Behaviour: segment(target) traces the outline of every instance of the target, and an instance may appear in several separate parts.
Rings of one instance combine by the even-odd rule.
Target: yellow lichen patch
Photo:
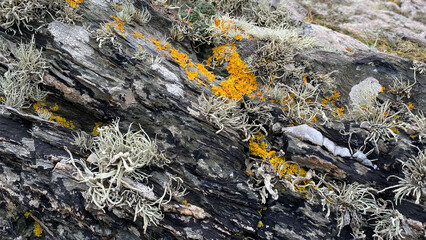
[[[54,112],[58,110],[59,108],[57,104],[55,102],[54,106],[50,107],[49,108],[50,111]]]
[[[277,156],[275,151],[269,149],[270,148],[264,140],[265,135],[259,133],[249,140],[249,150],[251,155],[259,157],[265,160],[269,160],[269,161],[276,171],[281,171],[277,174],[281,177],[288,175],[301,176],[306,176],[307,171],[302,168],[299,168],[296,164],[292,163],[286,163],[285,157],[281,157]],[[294,186],[296,190],[302,193],[308,192],[306,191],[308,190],[303,187]],[[302,182],[306,185],[310,180]],[[286,177],[287,180],[290,180],[289,177]]]
[[[342,116],[345,109],[344,107],[339,107],[341,108],[336,108],[334,113],[333,111],[333,115],[335,116],[338,116],[340,118]]]
[[[232,24],[231,20],[221,19],[216,19],[215,22],[215,26],[220,29],[221,32],[225,34],[231,29],[232,25]]]
[[[213,73],[207,70],[203,64],[196,64],[198,71],[207,77],[208,81],[214,81],[215,79],[215,77]]]
[[[327,100],[331,102],[332,106],[335,106],[335,99],[339,98],[341,95],[337,90],[333,90],[333,94],[330,96],[325,98],[327,99]]]
[[[112,18],[116,21],[112,22],[111,23],[111,24],[114,28],[122,33],[124,32],[124,26],[125,22],[120,20],[119,18],[112,15],[111,14],[111,18]]]
[[[135,31],[134,32],[133,36],[136,38],[138,38],[138,37],[143,39],[147,39],[140,33]]]
[[[149,39],[156,45],[156,50],[159,52],[168,50],[168,49],[170,45],[170,43],[166,43],[160,40]]]
[[[230,75],[227,80],[221,82],[220,86],[216,86],[212,87],[212,90],[217,96],[235,100],[240,100],[243,95],[248,95],[257,89],[257,83],[256,78],[245,63],[245,62],[241,60],[235,46],[231,45],[223,45],[213,49],[213,57],[216,61],[220,62],[224,61],[228,61],[227,70]]]
[[[188,55],[185,54],[177,51],[175,48],[171,48],[173,49],[170,49],[171,54],[169,56],[173,58],[181,67],[185,68],[192,65],[193,67],[193,64]]]
[[[53,121],[65,127],[72,129],[76,128],[75,127],[72,121],[69,121],[64,118],[57,115],[55,115],[51,112],[54,112],[58,110],[59,108],[57,104],[56,103],[48,109],[45,103],[43,102],[36,102],[33,106],[34,110],[39,113],[48,115],[49,114],[50,114],[49,121]],[[50,112],[49,110],[50,108]]]
[[[95,122],[95,127],[93,129],[91,134],[96,135],[100,135],[100,132],[97,130],[101,127],[104,126],[108,125],[107,124],[100,122]]]
[[[72,121],[69,121],[62,117],[55,115],[52,114],[49,119],[49,121],[53,121],[65,127],[72,129],[76,128],[75,127]]]
[[[34,223],[34,228],[33,233],[34,231],[35,236],[40,237],[42,236],[42,229],[40,225],[36,220]]]
[[[305,74],[306,75],[303,75],[302,79],[306,85],[307,81],[307,76],[309,76]]]
[[[69,4],[70,6],[74,8],[77,7],[81,4],[82,4],[84,0],[66,0]]]
[[[32,211],[32,210],[28,211],[24,213],[25,218],[28,218]]]
[[[259,221],[257,227],[258,228],[260,228],[264,226],[263,222],[261,221]]]
[[[399,132],[399,130],[397,128],[393,127],[394,128],[390,128],[392,132],[396,133],[397,135]]]
[[[407,105],[407,106],[410,111],[414,109],[414,106],[410,101]]]
[[[194,72],[186,70],[185,71],[187,74],[187,76],[189,80],[193,80],[197,79],[199,75],[198,76],[198,72]]]

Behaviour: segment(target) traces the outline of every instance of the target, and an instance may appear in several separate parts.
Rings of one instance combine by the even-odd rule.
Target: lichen
[[[54,115],[53,112],[56,112],[59,108],[57,104],[56,103],[48,109],[45,102],[39,101],[34,104],[33,105],[34,110],[38,113],[40,117],[45,118],[46,120],[55,122],[62,126],[63,126],[70,129],[74,129],[75,127],[73,121],[67,120],[65,118],[58,115]]]
[[[276,173],[280,178],[284,177],[284,178],[290,175],[304,177],[306,176],[307,171],[297,165],[293,163],[286,163],[286,160],[284,156],[278,156],[277,151],[272,150],[265,140],[265,135],[259,133],[253,136],[255,137],[249,140],[249,150],[251,155],[258,157],[265,161],[269,161],[269,162],[274,168]],[[295,190],[302,193],[306,193],[308,190],[303,187],[295,186]],[[308,180],[305,184],[309,184]]]
[[[166,157],[159,149],[155,140],[153,140],[142,130],[133,133],[130,125],[126,133],[122,133],[119,128],[119,121],[114,121],[111,126],[106,126],[99,129],[100,135],[93,138],[93,144],[90,148],[91,154],[88,161],[81,159],[74,159],[68,149],[66,149],[70,156],[70,163],[74,166],[76,171],[74,176],[82,182],[88,183],[89,187],[85,193],[86,202],[94,204],[99,209],[104,210],[106,208],[131,208],[134,214],[134,222],[140,216],[143,220],[143,226],[145,233],[149,225],[157,225],[163,217],[161,210],[161,206],[169,202],[173,196],[182,197],[185,191],[182,185],[182,179],[171,176],[168,183],[164,188],[164,193],[159,197],[155,196],[153,188],[146,185],[146,182],[150,176],[146,172],[145,168],[154,165],[161,167],[165,164],[170,162]],[[88,166],[88,162],[95,166],[94,168]]]
[[[71,7],[76,8],[74,7],[79,7],[83,2],[85,0],[66,0],[69,4]]]
[[[36,220],[34,223],[34,227],[33,231],[35,236],[37,237],[41,237],[42,235],[42,229],[40,225]]]
[[[227,70],[230,75],[227,80],[221,82],[220,86],[216,86],[212,87],[212,90],[216,96],[234,100],[240,100],[242,96],[250,94],[257,89],[258,85],[256,79],[256,78],[247,65],[243,60],[241,60],[237,51],[235,45],[223,45],[213,49],[213,54],[212,58],[207,62],[211,63],[213,59],[214,60],[220,63],[224,61],[228,62],[227,66]]]

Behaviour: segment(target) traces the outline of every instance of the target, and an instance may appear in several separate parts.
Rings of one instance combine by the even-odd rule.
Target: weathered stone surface
[[[44,237],[48,239],[349,239],[352,231],[346,226],[338,238],[334,214],[327,218],[319,202],[307,201],[305,194],[293,193],[278,184],[279,200],[270,199],[263,205],[258,193],[249,187],[250,177],[245,172],[245,161],[250,158],[247,142],[243,142],[240,136],[223,132],[216,134],[217,129],[203,118],[201,110],[197,108],[197,99],[201,92],[212,95],[211,86],[217,86],[221,79],[201,85],[187,79],[185,71],[169,57],[160,56],[162,61],[151,65],[131,59],[141,44],[135,37],[116,36],[121,46],[120,50],[109,45],[99,48],[89,27],[98,28],[102,22],[112,21],[110,17],[118,12],[105,1],[85,1],[81,8],[85,25],[73,25],[52,21],[35,34],[36,46],[42,49],[50,67],[40,86],[50,92],[45,102],[49,107],[60,106],[54,114],[72,121],[74,128],[70,129],[37,116],[33,109],[22,110],[6,108],[0,115],[0,233],[2,239],[33,239],[34,220],[42,225]],[[133,220],[133,210],[128,207],[99,210],[82,196],[88,187],[87,183],[79,182],[64,147],[68,148],[75,158],[88,158],[72,141],[77,129],[91,133],[98,124],[106,124],[120,117],[123,130],[133,123],[142,127],[152,139],[156,138],[160,148],[172,162],[163,168],[153,167],[147,169],[152,176],[146,186],[155,186],[151,196],[160,196],[166,179],[172,175],[182,178],[187,194],[181,199],[174,199],[162,207],[164,218],[157,226],[152,226],[144,233],[142,219]],[[349,94],[355,85],[367,78],[375,78],[382,85],[389,87],[393,81],[386,76],[397,75],[407,79],[413,79],[412,61],[380,53],[349,37],[318,26],[307,26],[304,31],[319,39],[320,44],[339,50],[334,52],[319,50],[298,54],[296,61],[310,61],[310,70],[320,73],[339,71],[333,76],[345,104],[350,104]],[[382,155],[372,153],[371,158],[377,158],[377,170],[367,167],[349,157],[335,156],[325,148],[280,132],[284,124],[276,120],[267,138],[273,150],[284,153],[286,158],[321,174],[327,174],[334,179],[367,184],[378,189],[383,189],[397,182],[386,178],[392,174],[399,174],[400,165],[395,159],[407,159],[414,152],[407,142],[389,143],[389,151]],[[143,26],[129,23],[129,29],[158,40],[160,35],[169,35],[173,14],[163,6],[145,1],[134,1],[136,7],[146,6],[153,16],[150,23]],[[398,210],[410,219],[409,224],[413,229],[413,236],[420,238],[426,222],[425,207],[408,200],[397,206]],[[337,145],[348,147],[349,136],[340,134],[339,130],[351,130],[349,123],[339,123],[338,126],[318,127],[318,132]],[[426,110],[426,77],[418,74],[418,84],[412,91],[411,100],[418,109]],[[182,42],[170,41],[173,47],[186,54],[196,63],[203,62],[202,54],[186,39]],[[33,33],[25,30],[22,35],[10,35],[0,28],[0,37],[11,46],[30,41]],[[412,18],[423,11],[417,2],[410,5],[406,0],[400,7]],[[250,55],[252,47],[264,42],[252,39],[239,44],[243,56]],[[295,19],[301,22],[308,11],[293,1],[289,8],[296,10]],[[144,41],[142,46],[150,54],[157,56],[156,45],[150,41]],[[417,25],[409,26],[408,36],[421,42],[423,35],[413,32]],[[354,148],[362,145],[361,133],[351,139]],[[393,194],[389,191],[380,194],[384,199],[393,200]],[[0,74],[5,72],[8,64],[0,61]],[[359,29],[361,24],[343,26]],[[357,52],[347,53],[348,46]],[[23,216],[31,210],[30,218]]]

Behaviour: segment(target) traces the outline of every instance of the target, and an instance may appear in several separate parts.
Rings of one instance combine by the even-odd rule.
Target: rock
[[[387,179],[392,173],[402,178],[399,159],[405,160],[417,151],[412,146],[425,147],[401,132],[401,140],[394,145],[384,141],[383,155],[371,154],[368,158],[377,158],[378,169],[354,161],[364,140],[358,123],[343,120],[322,126],[313,123],[291,127],[281,118],[282,106],[272,102],[271,118],[265,115],[255,121],[263,123],[259,143],[270,156],[264,159],[252,153],[252,141],[242,141],[247,135],[218,132],[217,126],[207,120],[197,100],[201,93],[216,98],[212,90],[229,78],[228,68],[234,66],[229,62],[216,68],[205,65],[213,46],[190,41],[189,35],[181,42],[160,38],[170,36],[169,29],[171,25],[188,26],[178,16],[178,10],[173,8],[174,1],[166,5],[142,0],[130,1],[138,9],[145,7],[152,17],[148,24],[122,23],[116,17],[124,1],[86,0],[78,7],[69,10],[82,16],[82,22],[67,24],[54,20],[61,10],[39,13],[40,18],[21,20],[22,35],[16,25],[7,27],[1,5],[0,50],[0,103],[4,102],[3,85],[6,71],[17,69],[16,51],[21,42],[29,43],[34,35],[36,49],[41,49],[49,68],[37,84],[40,89],[50,92],[46,98],[38,102],[31,98],[31,107],[16,109],[0,105],[0,233],[2,239],[35,239],[35,226],[42,228],[42,238],[51,239],[347,239],[351,237],[351,228],[343,228],[339,238],[333,214],[328,218],[317,198],[308,192],[292,192],[285,188],[285,176],[278,181],[276,172],[264,178],[269,182],[268,191],[276,193],[276,200],[270,197],[263,205],[252,175],[245,171],[247,162],[266,163],[273,157],[297,163],[311,174],[315,171],[314,181],[326,174],[325,180],[350,183],[358,182],[380,190],[398,183]],[[333,76],[336,88],[342,95],[342,107],[360,99],[359,83],[371,82],[375,94],[381,86],[392,86],[391,75],[397,75],[404,79],[413,79],[412,61],[378,52],[350,37],[315,24],[303,23],[297,31],[318,38],[319,45],[311,51],[300,51],[287,65],[289,71],[295,71],[306,64],[306,70],[320,74],[338,70]],[[125,174],[133,171],[128,165],[121,178],[127,189],[141,192],[139,200],[150,202],[144,209],[159,208],[159,222],[153,222],[143,214],[134,218],[136,209],[128,196],[119,195],[112,207],[99,207],[87,191],[93,183],[107,175],[99,176],[96,154],[78,147],[74,140],[82,131],[95,140],[102,128],[119,118],[122,138],[128,140],[124,130],[131,126],[132,134],[142,128],[160,153],[166,156],[168,164],[139,167],[144,171],[131,176]],[[393,11],[399,6],[404,15],[388,14],[383,21],[388,25],[393,18],[407,37],[422,44],[424,36],[414,30],[419,24],[419,16],[424,10],[419,1],[402,1],[401,6],[385,5]],[[396,208],[409,220],[409,228],[419,240],[426,221],[424,209],[409,199]],[[233,39],[239,58],[235,66],[248,66],[246,58],[267,41],[248,37],[240,41]],[[417,110],[425,110],[425,75],[418,73],[411,100]],[[288,7],[294,21],[303,22],[309,11],[300,1],[288,1]],[[100,48],[96,38],[96,30],[105,25],[113,31],[112,37],[117,45],[107,41]],[[180,178],[187,193],[179,195],[173,187],[166,191],[169,180]],[[338,9],[359,13],[360,17],[370,14],[367,1],[361,1],[361,8],[347,9],[339,5]],[[135,153],[136,149],[124,149],[109,159],[110,165]],[[340,27],[359,29],[366,25],[354,17]],[[141,49],[146,50],[148,61],[137,61],[133,55]],[[376,195],[392,202],[394,196],[390,190]],[[250,112],[238,127],[257,118],[257,113]],[[78,173],[76,165],[84,173],[98,172],[84,181]],[[326,1],[321,1],[318,12],[329,13]],[[100,183],[100,188],[111,189],[110,178]],[[364,229],[371,235],[374,227],[368,224]],[[342,131],[356,131],[351,139]],[[216,78],[210,81],[205,72],[211,72]],[[237,107],[248,111],[241,100]],[[295,34],[293,41],[301,41],[301,35]],[[51,116],[40,116],[44,108]],[[260,93],[254,98],[261,104]],[[250,94],[242,98],[249,103]],[[258,78],[259,89],[264,83]],[[154,202],[164,196],[162,203]],[[77,160],[75,167],[70,158]],[[112,140],[111,145],[121,144]],[[356,1],[348,1],[351,7]],[[360,161],[368,159],[364,154]],[[248,71],[235,71],[240,74]]]

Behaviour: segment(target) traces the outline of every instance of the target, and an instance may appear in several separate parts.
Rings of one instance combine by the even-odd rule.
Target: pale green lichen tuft
[[[390,176],[396,178],[399,180],[398,184],[385,189],[394,189],[393,191],[395,195],[394,198],[396,203],[401,203],[402,199],[407,196],[412,195],[415,199],[415,204],[420,204],[420,200],[422,197],[426,197],[426,150],[422,151],[419,151],[418,155],[414,157],[408,159],[406,162],[399,160],[402,164],[402,170],[404,177],[395,176],[395,175]]]
[[[255,134],[261,131],[266,133],[266,129],[262,125],[271,119],[270,115],[267,111],[263,110],[258,106],[254,106],[246,102],[245,109],[239,108],[239,101],[225,100],[214,96],[206,97],[203,92],[198,99],[198,107],[207,120],[219,129],[216,133],[224,131],[228,133],[234,134],[239,131],[243,133],[245,137],[244,141],[248,141]],[[253,120],[249,119],[249,112],[258,114],[258,116],[262,115],[262,118],[258,118]]]
[[[41,50],[35,49],[35,41],[33,37],[29,44],[21,44],[14,53],[16,60],[13,64],[13,69],[12,67],[2,76],[0,76],[0,104],[19,109],[20,108],[27,108],[31,106],[31,100],[36,101],[40,101],[46,97],[48,93],[40,89],[38,85],[43,79],[43,75],[48,67],[46,61],[42,56]]]
[[[171,177],[168,183],[164,185],[164,190],[163,195],[159,197],[155,196],[153,189],[146,184],[150,176],[146,173],[144,168],[150,166],[155,165],[160,167],[170,162],[163,153],[159,151],[156,141],[151,139],[142,129],[136,132],[130,131],[131,125],[126,133],[122,133],[119,128],[119,121],[114,121],[111,125],[99,128],[99,136],[93,137],[93,141],[88,139],[86,135],[80,132],[76,137],[77,143],[92,152],[87,161],[80,159],[74,159],[69,151],[67,150],[70,155],[70,162],[76,169],[75,177],[82,182],[86,182],[89,187],[85,194],[86,201],[93,204],[98,208],[103,210],[106,208],[130,208],[134,216],[134,222],[139,217],[143,217],[143,225],[144,231],[151,225],[156,225],[163,217],[161,210],[161,205],[169,202],[173,196],[181,197],[184,193],[181,179],[177,177]],[[88,164],[95,167],[89,167]]]

